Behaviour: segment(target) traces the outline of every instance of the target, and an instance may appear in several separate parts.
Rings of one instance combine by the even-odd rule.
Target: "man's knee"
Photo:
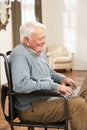
[[[87,90],[85,90],[80,96],[85,99],[85,100],[87,104]]]
[[[87,107],[86,103],[84,99],[80,97],[76,97],[78,98],[73,98],[69,99],[69,111],[70,111],[74,112],[79,111],[85,107],[87,108]]]

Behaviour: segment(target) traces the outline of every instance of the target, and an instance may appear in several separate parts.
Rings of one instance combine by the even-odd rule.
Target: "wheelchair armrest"
[[[54,97],[61,97],[66,100],[68,99],[66,97],[60,93],[56,91],[48,90],[35,90],[37,91],[33,91],[29,93],[20,93],[12,92],[12,95],[23,95],[36,96],[41,96]]]

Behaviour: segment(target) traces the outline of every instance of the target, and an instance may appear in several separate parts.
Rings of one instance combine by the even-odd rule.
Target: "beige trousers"
[[[20,119],[23,121],[29,121],[42,122],[47,123],[63,121],[65,119],[64,114],[64,101],[62,100],[56,100],[52,101],[41,101],[32,103],[32,108],[23,112],[19,114]],[[76,98],[72,98],[68,99],[69,105],[69,117],[71,128],[73,130],[87,130],[87,106],[85,98],[86,100],[87,98],[87,91],[85,91],[81,96]]]

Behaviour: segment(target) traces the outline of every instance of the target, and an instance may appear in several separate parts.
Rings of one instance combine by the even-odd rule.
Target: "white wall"
[[[63,31],[62,26],[63,28],[62,24],[63,20],[62,21],[63,16],[62,18],[63,10],[63,0],[42,0],[42,12],[43,18],[42,17],[43,21],[43,22],[47,27],[47,45],[61,44],[63,39],[63,35],[61,34],[63,34],[62,29]]]
[[[50,44],[50,46],[60,44],[64,43],[63,42],[63,23],[62,25],[63,21],[62,19],[63,13],[63,2],[65,1],[61,0],[42,0],[42,9],[43,19],[43,23],[46,24],[47,28],[47,43],[48,47]],[[78,0],[78,6],[77,4],[78,9],[77,18],[77,51],[74,58],[74,69],[77,70],[87,70],[87,57],[86,59],[87,51],[87,12],[86,14],[87,10],[87,0]]]
[[[80,69],[84,70],[87,70],[87,57],[86,59],[87,53],[87,12],[86,14],[87,10],[87,0],[78,0],[78,8],[77,23],[77,51],[75,57],[75,64],[74,68],[78,70],[78,69],[82,70]]]
[[[5,52],[12,49],[12,24],[10,23],[12,23],[11,19],[11,15],[10,14],[9,23],[7,24],[6,31],[4,30],[0,30],[0,52],[5,53],[7,53]],[[3,66],[4,68],[3,64],[3,60],[4,59],[0,58],[0,84],[6,83],[6,79],[4,75],[4,69]],[[11,14],[11,12],[9,13]]]

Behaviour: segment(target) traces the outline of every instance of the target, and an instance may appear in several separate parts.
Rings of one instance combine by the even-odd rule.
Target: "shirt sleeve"
[[[66,76],[57,72],[50,67],[51,78],[55,81],[54,82],[61,84],[61,82],[65,77],[66,79]]]

